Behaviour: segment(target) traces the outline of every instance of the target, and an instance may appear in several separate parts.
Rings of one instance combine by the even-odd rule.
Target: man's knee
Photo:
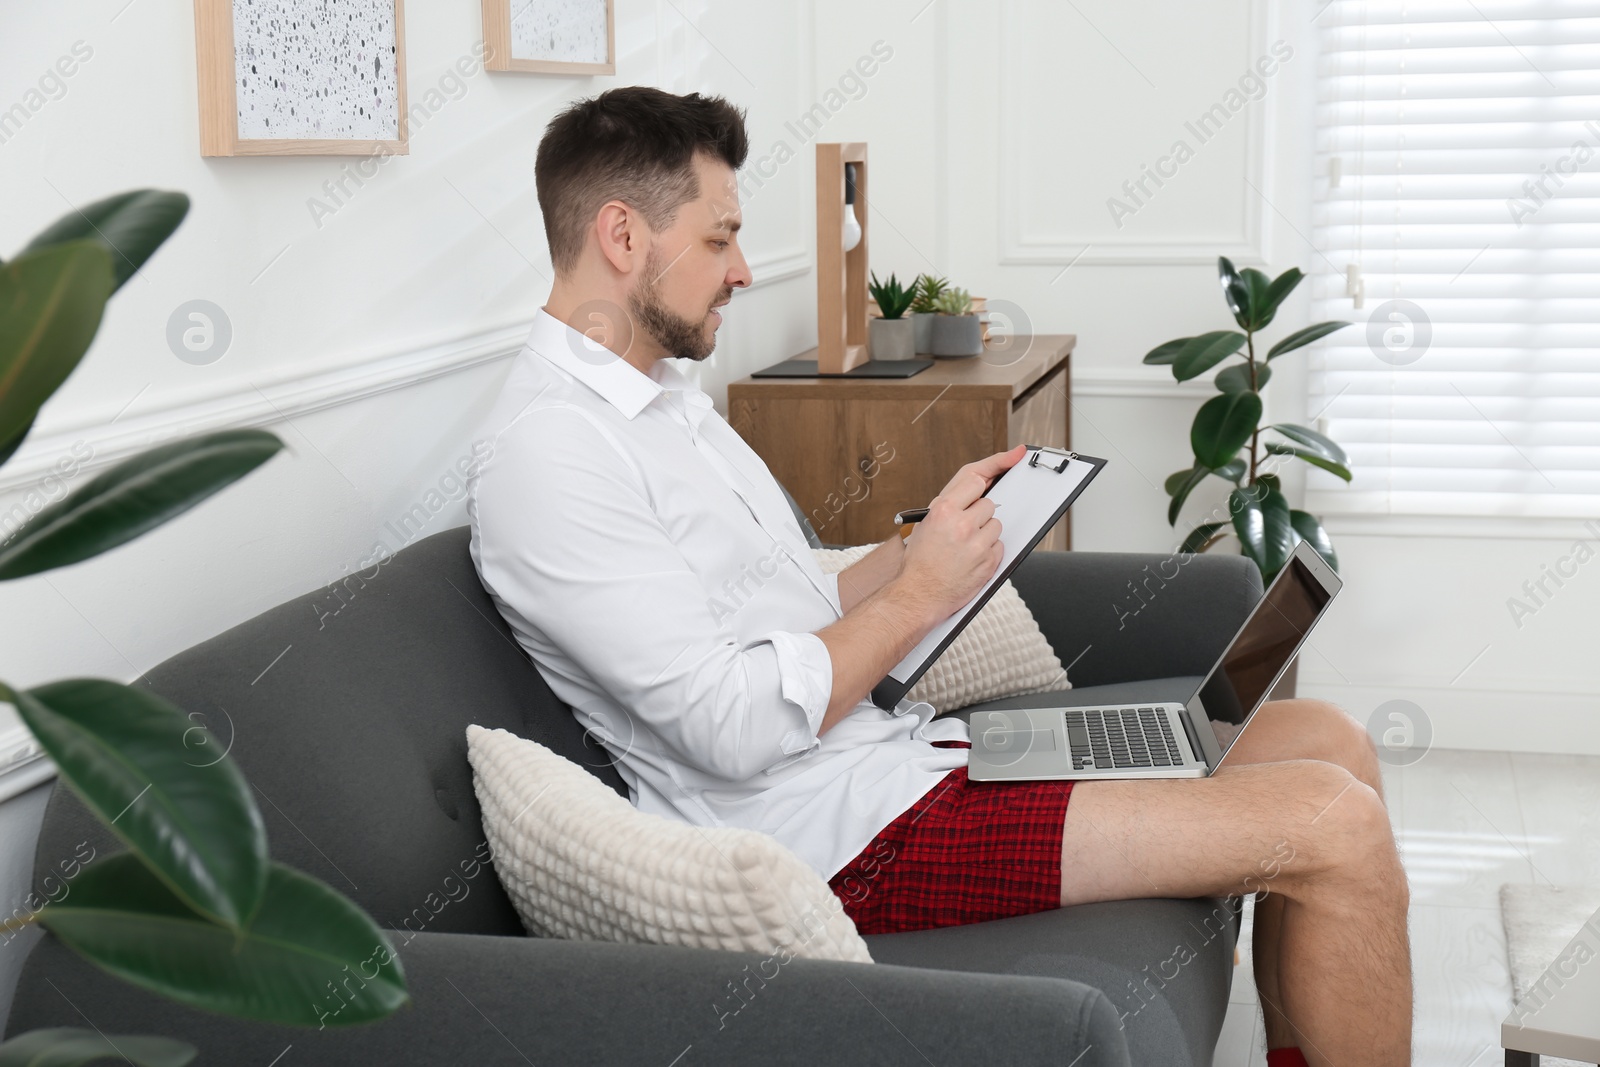
[[[1403,892],[1405,881],[1399,863],[1388,813],[1378,793],[1344,766],[1324,761],[1294,761],[1297,789],[1289,805],[1294,860],[1284,865],[1286,875],[1308,883],[1358,882],[1376,891]]]
[[[1365,726],[1337,704],[1319,699],[1297,698],[1289,701],[1275,702],[1284,706],[1285,713],[1295,716],[1304,726],[1317,751],[1313,758],[1339,764],[1349,770],[1361,781],[1374,786],[1381,785],[1381,770],[1376,745]]]

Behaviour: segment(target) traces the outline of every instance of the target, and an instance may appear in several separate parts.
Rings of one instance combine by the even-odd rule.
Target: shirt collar
[[[526,346],[593,390],[631,420],[657,397],[670,390],[683,391],[693,424],[697,424],[705,412],[695,395],[704,396],[668,359],[658,360],[648,376],[613,352],[540,308],[536,313]],[[710,407],[710,397],[705,397],[706,407]]]

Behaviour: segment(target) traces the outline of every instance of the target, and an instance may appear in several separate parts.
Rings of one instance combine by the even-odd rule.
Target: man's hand
[[[828,650],[834,671],[829,704],[818,732],[826,732],[870,693],[873,687],[935,627],[968,601],[996,571],[1003,554],[1000,523],[994,516],[994,505],[982,496],[993,480],[1023,457],[1024,446],[963,466],[930,505],[929,513],[907,540],[899,574],[853,604],[841,619],[816,633]],[[846,601],[845,586],[841,583],[841,604]]]
[[[1022,458],[1026,446],[1020,445],[1012,449],[963,466],[930,505],[928,514],[914,529],[907,541],[905,558],[899,579],[908,595],[925,603],[940,622],[970,600],[996,572],[1005,551],[999,539],[1002,527],[991,500],[983,496],[993,481]]]

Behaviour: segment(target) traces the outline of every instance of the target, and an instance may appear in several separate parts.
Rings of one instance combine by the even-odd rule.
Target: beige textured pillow
[[[1066,672],[1022,598],[1007,579],[973,619],[918,680],[907,695],[914,701],[926,701],[940,714],[983,701],[1020,694],[1071,689]],[[878,546],[870,545],[841,549],[812,549],[824,574],[842,571]]]
[[[815,871],[771,836],[747,829],[700,827],[640,811],[583,768],[538,744],[505,731],[472,725],[467,730],[468,755],[495,870],[526,929],[532,934],[566,939],[677,945],[793,957],[872,962],[868,949],[834,893]]]

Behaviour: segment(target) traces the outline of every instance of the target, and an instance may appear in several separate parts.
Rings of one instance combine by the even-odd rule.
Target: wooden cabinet
[[[853,545],[879,542],[892,533],[894,512],[927,504],[963,464],[1023,443],[1068,447],[1070,440],[1070,361],[1075,335],[1036,335],[1030,338],[1007,338],[1006,348],[970,358],[938,360],[934,366],[909,379],[743,379],[728,385],[728,420],[802,506],[823,542]],[[1070,549],[1070,512],[1039,544],[1044,549]]]

